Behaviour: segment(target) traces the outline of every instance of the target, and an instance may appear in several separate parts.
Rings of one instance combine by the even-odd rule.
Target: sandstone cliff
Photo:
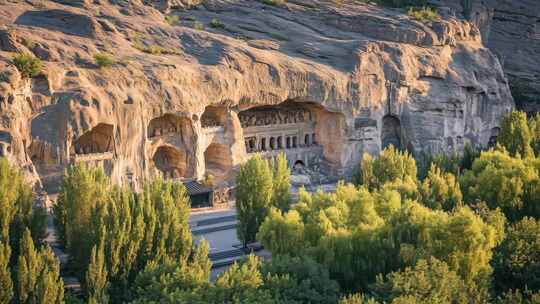
[[[391,142],[418,155],[422,153],[460,151],[466,142],[484,146],[496,133],[501,116],[513,107],[513,100],[499,60],[482,44],[479,30],[474,25],[451,17],[427,24],[412,20],[402,11],[385,9],[372,5],[347,1],[338,6],[326,1],[290,1],[284,6],[277,7],[254,1],[209,0],[190,10],[172,13],[179,21],[169,17],[166,22],[164,13],[171,10],[170,2],[144,1],[101,0],[97,1],[33,1],[0,4],[0,137],[4,153],[27,169],[30,175],[39,176],[45,187],[54,187],[65,165],[76,162],[102,163],[115,182],[127,182],[137,185],[146,177],[161,174],[167,177],[202,178],[210,169],[224,181],[230,178],[232,170],[255,150],[266,150],[265,125],[273,125],[268,131],[268,145],[275,149],[286,148],[280,134],[291,138],[289,158],[308,157],[301,153],[322,153],[316,163],[327,174],[350,174],[363,152],[375,153]],[[33,53],[45,62],[42,74],[31,79],[24,79],[9,61],[16,52]],[[117,62],[110,67],[98,68],[92,57],[98,53],[109,53]],[[296,143],[296,129],[309,130],[313,136]],[[273,118],[259,122],[256,117],[265,111],[274,111]],[[244,138],[247,126],[254,138]],[[179,1],[184,7],[197,4]]]
[[[517,105],[524,110],[530,112],[540,112],[540,1],[536,0],[463,0],[459,1],[449,0],[434,0],[433,3],[442,6],[448,6],[455,10],[460,17],[465,17],[477,26],[481,31],[484,42],[499,58],[509,81],[510,87]]]

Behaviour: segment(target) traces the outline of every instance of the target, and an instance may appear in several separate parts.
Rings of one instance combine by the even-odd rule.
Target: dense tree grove
[[[21,173],[15,167],[11,166],[5,158],[0,158],[0,225],[1,229],[0,242],[0,303],[63,303],[64,287],[60,274],[60,264],[48,246],[41,245],[41,239],[44,235],[46,215],[44,208],[35,205],[35,200],[31,188],[27,186]]]

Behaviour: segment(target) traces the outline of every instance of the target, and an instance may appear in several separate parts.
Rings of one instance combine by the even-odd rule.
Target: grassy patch
[[[172,26],[176,25],[179,21],[179,17],[175,15],[169,15],[165,16],[165,22]]]
[[[194,21],[193,26],[194,29],[199,30],[204,30],[204,28],[205,28],[203,23],[198,21]]]
[[[155,44],[151,44],[147,46],[142,42],[141,37],[138,35],[134,37],[133,42],[133,47],[143,52],[155,55],[178,55],[181,53],[180,52],[173,49],[167,48],[165,48],[159,45]]]
[[[29,78],[37,76],[41,72],[42,66],[41,60],[33,55],[25,54],[17,54],[10,62],[18,69],[21,74],[23,78]]]
[[[225,25],[217,18],[213,18],[210,23],[210,27],[215,28],[220,28],[224,29],[225,27]]]
[[[429,22],[440,20],[440,16],[435,8],[427,7],[423,7],[419,8],[410,8],[408,11],[408,15],[412,18],[419,21],[424,23]]]
[[[113,57],[109,54],[105,53],[99,53],[94,55],[94,60],[95,64],[101,68],[104,68],[112,65],[116,63],[116,62]]]

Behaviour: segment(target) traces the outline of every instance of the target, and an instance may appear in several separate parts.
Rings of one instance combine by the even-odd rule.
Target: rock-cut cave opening
[[[188,153],[183,149],[173,147],[169,146],[160,146],[154,154],[153,159],[155,165],[158,170],[162,172],[164,178],[185,178],[190,177],[190,170],[188,158]]]
[[[165,114],[161,116],[153,119],[149,123],[147,130],[147,134],[148,138],[151,138],[165,135],[176,134],[183,135],[183,131],[189,129],[190,123],[188,118],[184,118],[171,114]]]
[[[261,153],[263,157],[273,157],[284,151],[289,161],[299,160],[324,159],[337,163],[340,157],[343,140],[344,118],[342,114],[328,111],[323,106],[310,102],[303,102],[288,100],[277,105],[268,105],[249,108],[239,112],[239,118],[243,131],[245,144],[247,153]],[[311,162],[304,164],[309,167]],[[294,163],[289,163],[292,168]]]
[[[382,120],[381,141],[381,147],[382,149],[386,148],[392,144],[396,149],[402,149],[402,132],[400,119],[392,115],[385,115]]]
[[[219,127],[223,127],[226,122],[227,109],[225,107],[217,106],[207,106],[204,112],[201,117],[201,123],[203,128]]]
[[[205,150],[204,154],[206,171],[206,174],[214,176],[218,182],[225,178],[227,174],[232,168],[232,159],[229,146],[221,144],[213,143]]]
[[[114,126],[109,124],[101,123],[95,127],[82,135],[75,141],[74,145],[75,153],[78,154],[86,154],[101,153],[112,152],[114,148]]]

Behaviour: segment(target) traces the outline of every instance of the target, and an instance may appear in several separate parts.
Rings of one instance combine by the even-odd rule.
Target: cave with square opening
[[[247,154],[260,153],[263,158],[272,158],[283,151],[290,162],[302,158],[305,167],[308,168],[314,164],[314,160],[328,160],[333,163],[339,163],[341,155],[342,141],[343,143],[344,118],[342,114],[329,111],[322,106],[313,102],[294,100],[288,100],[279,104],[249,107],[240,111],[238,115],[242,127]],[[325,140],[316,142],[315,138]],[[290,163],[291,170],[295,163]]]

